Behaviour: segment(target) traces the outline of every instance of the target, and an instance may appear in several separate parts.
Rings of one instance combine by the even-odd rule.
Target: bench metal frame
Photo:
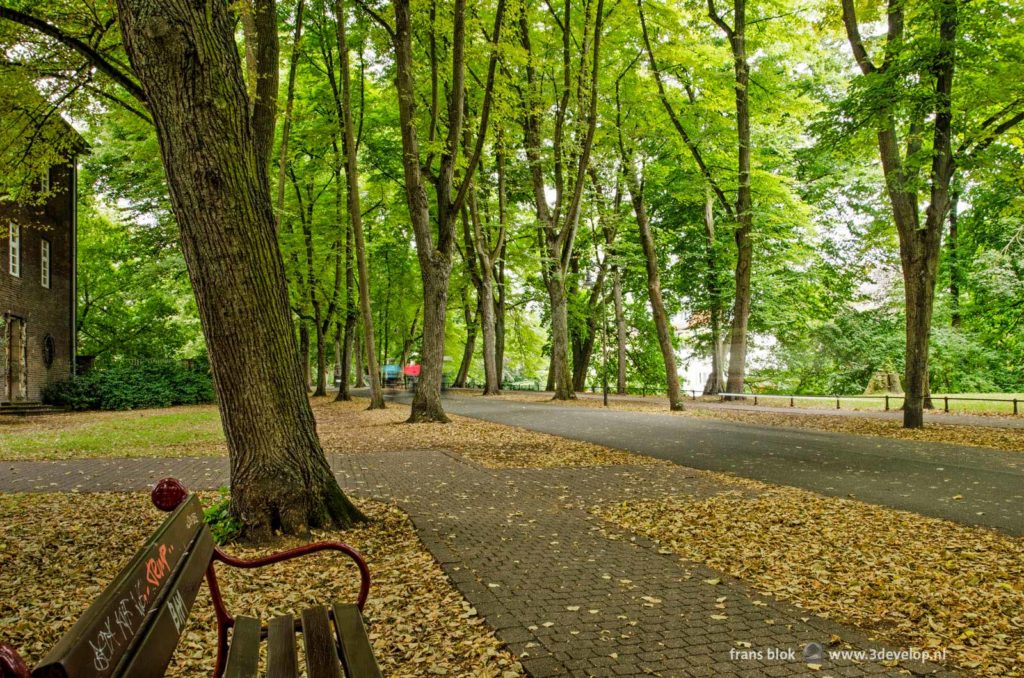
[[[223,677],[227,661],[229,645],[229,632],[236,624],[236,619],[227,608],[217,578],[215,565],[219,562],[226,566],[242,569],[255,569],[317,553],[329,551],[339,552],[349,557],[356,565],[360,574],[360,585],[356,605],[361,614],[368,597],[371,581],[369,569],[362,555],[352,547],[339,541],[320,541],[255,559],[244,559],[231,556],[215,545],[206,567],[205,578],[209,588],[218,628],[218,646],[213,678]],[[184,485],[174,478],[165,478],[156,484],[151,493],[151,500],[158,509],[169,513],[174,511],[188,499],[189,495]],[[33,678],[33,673],[14,648],[0,642],[0,678]],[[261,638],[266,639],[270,631],[265,623],[260,630]],[[295,619],[295,631],[301,630],[301,620]],[[176,638],[175,645],[181,640]]]

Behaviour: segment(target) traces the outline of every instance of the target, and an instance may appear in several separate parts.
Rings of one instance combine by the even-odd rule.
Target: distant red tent
[[[421,370],[421,366],[418,364],[412,364],[405,366],[403,371],[406,376],[415,377],[419,378]]]

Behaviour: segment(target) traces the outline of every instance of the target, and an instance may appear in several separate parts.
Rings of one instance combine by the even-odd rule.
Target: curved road
[[[775,484],[794,486],[829,495],[848,497],[963,523],[993,528],[1012,535],[1024,536],[1024,451],[1018,453],[952,445],[744,424],[705,418],[622,411],[606,411],[598,408],[488,400],[481,397],[449,397],[445,401],[445,409],[452,413],[586,441],[666,459],[688,467],[726,472]]]

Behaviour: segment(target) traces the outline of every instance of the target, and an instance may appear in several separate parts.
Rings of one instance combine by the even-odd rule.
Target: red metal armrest
[[[335,541],[325,541],[314,543],[249,560],[237,558],[226,553],[216,546],[214,550],[213,560],[240,569],[252,569],[274,564],[324,551],[335,551],[343,553],[348,556],[354,561],[360,572],[360,587],[356,606],[362,611],[368,596],[371,581],[369,569],[362,555],[354,548],[344,543]]]
[[[31,674],[26,664],[15,649],[11,646],[5,643],[0,643],[0,678],[30,678]]]

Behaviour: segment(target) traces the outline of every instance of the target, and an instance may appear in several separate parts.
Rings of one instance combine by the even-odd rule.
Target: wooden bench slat
[[[298,676],[298,666],[295,639],[295,624],[293,615],[283,615],[272,619],[269,624],[268,635],[268,667],[267,674],[268,678],[294,678]]]
[[[349,678],[382,678],[382,673],[373,654],[366,628],[361,614],[357,606],[352,604],[337,604],[333,604],[333,615],[343,663]]]
[[[212,555],[214,547],[212,536],[208,529],[203,529],[183,560],[182,565],[169,581],[162,599],[151,615],[153,619],[137,637],[115,675],[120,677],[141,678],[161,678],[172,657],[187,624],[189,615]]]
[[[261,628],[259,620],[251,617],[241,616],[236,619],[230,642],[225,674],[225,678],[254,678],[258,677],[259,659],[259,651],[261,640]]]
[[[33,675],[102,678],[111,676],[160,601],[170,576],[204,524],[201,505],[197,497],[192,496],[168,517],[79,619],[68,633],[63,636],[40,663]]]
[[[306,655],[307,673],[309,678],[342,678],[341,665],[331,627],[328,609],[324,606],[318,606],[302,611],[302,630]]]

